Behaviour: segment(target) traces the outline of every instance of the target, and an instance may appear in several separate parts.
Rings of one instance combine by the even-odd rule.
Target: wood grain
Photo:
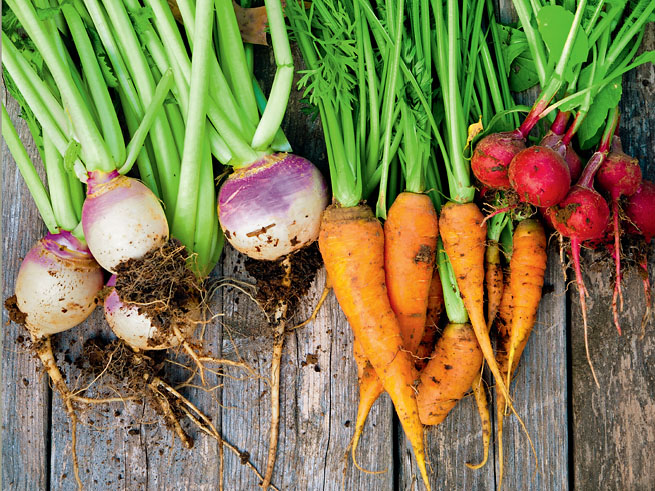
[[[587,302],[589,312],[589,343],[592,361],[600,383],[600,389],[595,386],[585,357],[581,313],[575,288],[571,287],[569,293],[571,298],[572,388],[572,433],[574,444],[573,463],[573,480],[575,489],[651,489],[655,478],[655,467],[651,464],[655,458],[655,327],[651,320],[644,338],[640,339],[644,300],[640,277],[634,273],[626,274],[623,281],[626,306],[620,317],[623,335],[619,337],[614,326],[610,309],[613,286],[613,266],[602,260],[602,255],[586,253],[583,259],[584,279],[591,295]],[[638,158],[645,178],[655,179],[655,142],[653,135],[655,71],[651,64],[637,69],[624,76],[620,132],[625,152]],[[655,48],[655,27],[651,23],[646,29],[641,51]],[[649,269],[652,283],[655,258],[651,244]]]
[[[45,489],[49,481],[50,425],[50,393],[47,379],[41,371],[39,362],[19,339],[29,339],[29,333],[9,321],[6,310],[2,308],[2,407],[0,412],[2,416],[2,488],[22,490]],[[37,210],[3,140],[2,145],[2,209],[3,279],[2,300],[13,295],[14,281],[21,259],[46,232]],[[30,155],[37,153],[25,124],[17,119],[18,107],[13,100],[6,100],[3,84],[2,89],[3,100]]]

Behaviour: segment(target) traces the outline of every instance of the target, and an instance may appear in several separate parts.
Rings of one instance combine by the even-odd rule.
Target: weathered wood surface
[[[565,290],[555,243],[550,247],[548,275],[536,330],[526,349],[513,390],[518,410],[536,447],[536,463],[525,435],[514,417],[506,419],[504,489],[649,489],[655,481],[655,367],[652,323],[643,340],[639,340],[643,300],[640,280],[633,274],[625,278],[624,336],[616,336],[609,311],[611,270],[588,268],[586,278],[590,292],[590,339],[592,355],[602,388],[594,387],[584,355],[580,318],[574,285]],[[377,475],[360,473],[344,455],[352,435],[357,403],[356,371],[352,355],[352,335],[332,293],[314,322],[287,337],[282,366],[280,445],[273,483],[284,489],[423,489],[416,479],[416,468],[386,394],[374,407],[358,454],[363,468],[388,471]],[[130,403],[113,405],[109,414],[86,413],[77,434],[82,478],[89,489],[217,489],[256,489],[258,480],[235,456],[225,450],[221,477],[219,444],[190,430],[197,437],[195,449],[189,451],[159,425],[155,414]],[[75,489],[70,454],[70,434],[59,398],[51,392],[37,362],[17,340],[23,333],[9,321],[3,308],[2,363],[2,489]],[[214,294],[212,308],[225,316],[214,319],[206,328],[207,346],[219,356],[242,356],[261,376],[243,381],[224,376],[222,388],[210,393],[185,388],[184,393],[213,418],[227,440],[250,454],[251,461],[261,470],[266,460],[269,424],[268,375],[272,340],[258,307],[241,291],[222,287]],[[439,428],[426,431],[433,489],[498,489],[497,451],[492,440],[490,464],[480,471],[470,471],[463,463],[481,459],[481,431],[473,400],[468,396]],[[21,259],[45,229],[3,142],[2,183],[3,299],[13,293],[14,278]],[[625,150],[640,158],[647,175],[655,179],[655,141],[653,137],[655,74],[649,65],[624,78],[622,135]],[[326,169],[326,161],[319,123],[304,115],[285,119],[285,130],[296,150]],[[100,309],[83,326],[58,337],[58,352],[74,359],[84,340],[105,329]],[[216,274],[250,282],[239,255],[229,248]],[[321,270],[295,318],[300,321],[309,315],[323,288],[325,273]],[[16,104],[8,100],[8,108],[23,137],[28,131],[18,118]],[[655,47],[652,26],[645,37],[646,47]],[[171,376],[180,380],[185,372],[171,368]],[[229,370],[228,375],[242,377],[242,371]],[[75,386],[74,374],[67,373],[68,382]]]
[[[573,482],[576,489],[652,489],[655,482],[655,406],[655,324],[652,319],[642,340],[641,335],[641,321],[644,310],[644,295],[640,279],[637,274],[627,274],[624,279],[625,310],[620,317],[623,335],[618,336],[611,318],[612,282],[613,270],[609,267],[592,264],[597,255],[587,253],[584,257],[585,281],[592,293],[588,302],[590,355],[601,387],[595,387],[585,356],[581,316],[577,294],[573,288],[569,289],[571,300],[571,377],[573,460]],[[620,133],[625,152],[639,159],[645,176],[655,181],[655,69],[651,64],[629,72],[623,79],[622,115]],[[646,30],[642,49],[655,49],[655,27],[651,24]],[[649,269],[652,284],[655,258],[651,244]]]

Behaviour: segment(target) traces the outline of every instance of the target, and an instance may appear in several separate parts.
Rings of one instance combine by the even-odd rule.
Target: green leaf
[[[91,41],[100,68],[107,86],[113,88],[118,88],[118,81],[115,75],[111,64],[108,59],[108,55],[97,31],[91,26],[86,25],[87,32]]]
[[[546,45],[549,52],[549,66],[555,66],[560,58],[570,30],[573,24],[574,17],[573,13],[558,5],[547,5],[540,9],[537,17],[538,27],[543,40]],[[568,82],[572,81],[575,73],[575,67],[587,59],[589,48],[588,38],[583,29],[578,29],[576,35],[575,41],[564,74],[564,79]]]
[[[74,163],[79,157],[80,152],[81,148],[81,144],[75,140],[71,139],[69,142],[64,155],[64,166],[67,171],[72,172],[74,171]]]
[[[529,52],[529,47],[524,32],[511,26],[499,25],[500,43],[503,45],[501,51],[504,59],[506,70],[506,76],[510,76],[511,66],[515,59],[526,52]]]
[[[511,65],[511,71],[509,81],[510,89],[515,92],[520,92],[528,89],[539,83],[539,79],[534,62],[528,52],[524,55],[518,56]]]
[[[582,149],[588,149],[593,147],[597,144],[600,137],[599,129],[601,133],[607,119],[609,111],[618,105],[622,92],[621,78],[617,78],[612,82],[608,84],[595,96],[588,113],[578,131],[578,140]]]

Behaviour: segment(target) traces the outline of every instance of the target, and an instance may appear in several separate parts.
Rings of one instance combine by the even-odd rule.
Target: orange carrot
[[[504,295],[500,310],[501,314],[501,324],[499,346],[497,357],[499,365],[506,376],[508,388],[535,322],[543,283],[547,260],[545,231],[538,220],[528,219],[519,223],[514,231],[512,256],[510,262],[510,270],[507,300]],[[499,444],[499,478],[502,483],[503,469],[503,461],[502,434],[506,400],[502,392],[496,395],[497,431],[497,437]]]
[[[469,315],[472,326],[484,357],[495,379],[496,385],[505,395],[509,401],[509,395],[501,373],[493,353],[484,315],[483,297],[484,283],[484,264],[486,233],[486,226],[483,221],[484,217],[475,203],[457,203],[449,202],[442,208],[439,227],[445,250],[451,263],[464,304]]]
[[[436,212],[430,198],[424,194],[404,192],[397,196],[389,210],[384,227],[384,256],[385,275],[390,305],[399,323],[404,349],[416,355],[425,329],[429,290],[433,274],[438,230],[438,222]],[[371,407],[384,390],[382,384],[374,373],[369,373],[373,368],[367,368],[360,378],[360,396],[352,448],[352,454],[355,465],[359,468],[355,457],[358,443]]]
[[[471,387],[474,380],[480,374],[483,358],[481,351],[474,332],[470,324],[462,324],[450,323],[445,329],[437,344],[430,360],[420,375],[417,400],[421,422],[427,425],[436,425],[441,423],[450,411]]]
[[[421,341],[425,325],[429,290],[434,268],[438,229],[437,215],[431,200],[426,194],[403,192],[397,196],[389,210],[387,219],[384,225],[385,247],[385,272],[390,304],[398,320],[405,349],[415,354]]]
[[[492,240],[488,243],[485,255],[485,281],[487,293],[487,325],[490,329],[497,314],[503,293],[503,273],[500,261],[500,253],[498,241]]]
[[[510,286],[513,298],[513,310],[511,326],[509,331],[510,339],[506,374],[508,387],[513,372],[514,358],[518,361],[536,320],[536,316],[541,297],[541,290],[543,285],[547,259],[546,246],[546,238],[543,226],[538,220],[528,219],[520,222],[515,229],[513,239],[513,251],[510,263]]]
[[[425,324],[425,328],[421,342],[417,350],[415,363],[418,371],[421,371],[427,363],[429,357],[433,351],[438,333],[439,320],[444,309],[444,299],[442,287],[438,269],[435,267],[430,285],[430,289],[428,295],[428,303]]]
[[[499,308],[496,324],[498,329],[497,352],[496,357],[500,368],[503,373],[506,373],[510,337],[509,332],[512,316],[512,306],[513,298],[509,283],[511,278],[505,275],[503,294]],[[499,479],[502,484],[504,463],[503,440],[503,431],[505,412],[505,398],[501,392],[496,389],[496,427],[498,452],[499,470]]]
[[[384,267],[384,239],[382,227],[369,208],[365,206],[343,208],[331,204],[323,214],[319,238],[319,246],[328,274],[333,282],[333,289],[341,307],[349,321],[355,337],[361,344],[365,355],[373,367],[384,388],[390,395],[403,428],[412,446],[426,487],[430,489],[426,467],[422,425],[419,419],[414,386],[418,377],[411,354],[404,350],[398,322],[390,306],[386,287]]]
[[[491,430],[491,424],[488,401],[485,388],[482,379],[482,374],[481,371],[476,375],[471,387],[475,398],[481,422],[482,429],[483,449],[483,460],[478,464],[466,463],[467,467],[475,470],[483,467],[486,463],[488,459]]]

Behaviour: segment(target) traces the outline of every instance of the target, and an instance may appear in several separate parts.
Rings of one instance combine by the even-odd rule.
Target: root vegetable
[[[108,172],[94,171],[89,173],[87,195],[82,212],[82,225],[89,248],[100,265],[111,272],[116,272],[116,266],[129,259],[142,257],[150,251],[165,243],[169,235],[169,229],[163,209],[157,197],[144,185],[135,179],[119,175],[117,171]]]
[[[337,298],[353,330],[354,336],[361,344],[366,357],[374,368],[384,388],[390,395],[403,428],[413,448],[424,482],[429,486],[425,458],[422,426],[419,419],[414,386],[417,375],[412,356],[404,350],[399,326],[388,299],[384,269],[384,239],[382,227],[369,208],[362,206],[343,208],[332,205],[324,211],[319,238],[319,246]]]
[[[70,329],[85,320],[97,306],[97,295],[103,284],[103,276],[101,268],[84,245],[69,232],[61,232],[57,234],[49,234],[35,245],[24,258],[17,276],[15,289],[18,308],[26,315],[25,324],[34,339],[37,339]]]
[[[510,184],[508,169],[511,161],[518,153],[526,148],[525,144],[525,140],[519,132],[515,131],[490,134],[482,139],[477,143],[471,159],[471,169],[478,180],[487,186],[493,189],[510,189]]]
[[[545,207],[557,204],[565,197],[570,187],[571,179],[569,168],[561,155],[550,148],[539,146],[533,146],[518,153],[511,162],[508,171],[510,183],[519,196],[520,200],[539,207]]]
[[[275,260],[315,241],[318,236],[321,214],[328,203],[327,186],[319,170],[309,161],[299,156],[281,153],[267,156],[247,167],[238,169],[230,175],[219,191],[218,201],[219,219],[226,238],[236,249],[254,259]]]

